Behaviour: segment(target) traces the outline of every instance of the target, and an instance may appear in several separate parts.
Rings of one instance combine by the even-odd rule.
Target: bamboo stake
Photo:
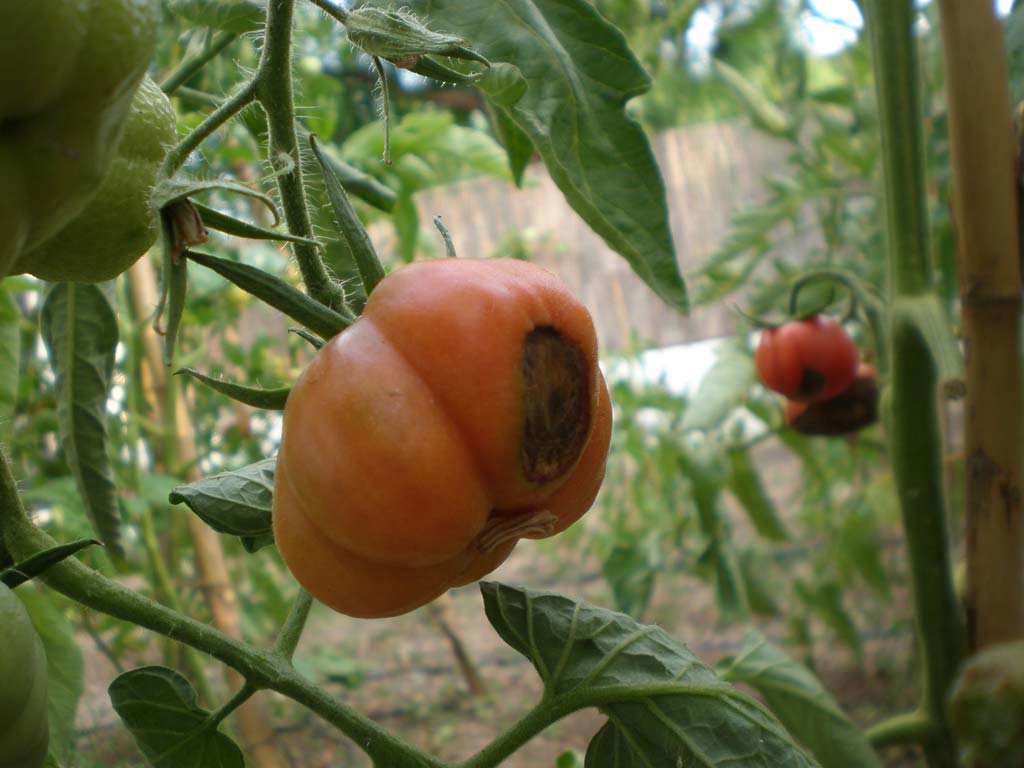
[[[969,646],[974,650],[1003,641],[1024,637],[1024,526],[1021,515],[1022,432],[1020,349],[1021,284],[1014,170],[1015,151],[1013,139],[1007,65],[1002,28],[995,16],[991,0],[940,0],[954,184],[954,207],[958,236],[958,258],[966,368],[965,437],[967,497],[967,626]]]
[[[210,611],[213,625],[230,637],[242,639],[237,597],[230,580],[219,535],[191,513],[187,518],[188,531],[193,544],[204,597]],[[276,746],[274,733],[262,701],[252,697],[238,708],[236,715],[242,748],[256,768],[284,768],[285,763]],[[160,419],[172,433],[173,445],[169,446],[179,465],[189,467],[185,479],[194,480],[199,478],[195,430],[182,397],[173,397],[174,415]],[[149,317],[157,302],[156,279],[151,262],[144,257],[129,271],[135,316],[141,319]],[[163,364],[161,342],[148,324],[144,331],[145,358],[154,391],[166,395],[169,385],[166,368]],[[234,690],[245,684],[242,676],[230,667],[223,667],[228,688]],[[169,401],[165,395],[153,404],[162,413]]]

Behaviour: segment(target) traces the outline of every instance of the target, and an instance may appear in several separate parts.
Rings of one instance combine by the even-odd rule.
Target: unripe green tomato
[[[3,0],[0,4],[0,233],[0,277],[8,275],[15,258],[54,234],[81,211],[99,187],[115,155],[135,88],[147,69],[155,49],[160,12],[159,0]]]
[[[47,684],[47,665],[44,647],[23,605],[7,586],[0,584],[0,646],[3,650],[0,658],[0,768],[40,768],[46,759],[48,746]]]
[[[98,191],[82,212],[52,237],[16,261],[12,274],[26,272],[49,281],[99,282],[111,279],[124,272],[154,244],[158,233],[158,213],[150,206],[150,195],[165,154],[176,138],[175,113],[169,100],[153,80],[146,76],[135,93],[117,154]]]

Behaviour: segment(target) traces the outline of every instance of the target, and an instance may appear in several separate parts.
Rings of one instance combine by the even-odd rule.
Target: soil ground
[[[472,696],[456,662],[452,646],[429,609],[388,620],[360,621],[339,616],[316,605],[296,658],[316,660],[323,687],[417,746],[452,762],[467,758],[524,714],[541,695],[539,679],[528,662],[502,643],[486,621],[476,586],[453,591],[442,602],[445,619],[464,645],[487,690]],[[864,632],[864,658],[858,659],[823,631],[813,656],[816,671],[855,722],[864,725],[913,705],[916,685],[907,676],[913,644],[910,629],[898,616],[910,614],[904,597],[897,593],[889,606],[894,616],[884,631]],[[739,650],[744,628],[719,626],[710,588],[684,574],[667,574],[660,582],[643,621],[658,624],[709,664]],[[86,653],[87,690],[79,711],[78,766],[85,768],[143,766],[141,756],[110,706],[105,689],[117,671],[85,635],[81,644]],[[369,768],[370,763],[352,743],[315,717],[274,694],[263,694],[271,709],[279,746],[291,766],[306,768]],[[556,591],[601,605],[612,605],[596,563],[569,564],[555,561],[553,549],[527,542],[492,576],[495,580]],[[576,714],[554,725],[504,763],[509,768],[554,768],[558,755],[570,749],[582,753],[604,719],[594,710]],[[890,750],[884,760],[889,768],[917,766],[915,754]],[[787,628],[779,621],[759,622],[759,629],[771,638],[784,642]],[[129,668],[146,660],[124,661]]]

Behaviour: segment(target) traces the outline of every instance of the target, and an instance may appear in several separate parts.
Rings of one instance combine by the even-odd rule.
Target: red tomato
[[[830,398],[845,390],[853,381],[857,371],[858,353],[855,344],[839,322],[824,316],[814,316],[806,319],[789,322],[781,326],[763,331],[755,356],[757,371],[765,386],[794,401],[813,402]]]

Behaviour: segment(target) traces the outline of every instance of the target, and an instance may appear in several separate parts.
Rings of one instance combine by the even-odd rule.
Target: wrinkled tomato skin
[[[399,615],[422,605],[449,589],[481,578],[503,562],[519,539],[556,535],[581,517],[592,505],[601,483],[611,432],[611,402],[597,362],[597,342],[589,312],[555,277],[535,264],[514,260],[457,258],[414,263],[392,272],[373,290],[361,319],[324,346],[293,387],[285,409],[282,442],[277,462],[273,511],[275,539],[289,569],[312,595],[341,613],[364,618]],[[572,403],[582,415],[564,471],[538,478],[524,469],[525,409],[532,392],[524,381],[526,338],[539,329],[557,337],[556,351],[565,347],[580,374]],[[542,526],[518,525],[537,515],[547,518]]]
[[[766,387],[792,400],[802,402],[814,402],[830,398],[845,390],[853,381],[857,371],[858,355],[856,346],[841,324],[830,318],[820,315],[794,321],[763,331],[755,355],[755,363],[759,377]]]

